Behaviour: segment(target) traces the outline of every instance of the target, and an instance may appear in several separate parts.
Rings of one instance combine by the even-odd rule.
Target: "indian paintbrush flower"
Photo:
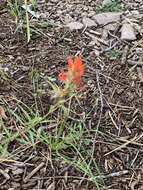
[[[59,78],[60,81],[64,82],[66,90],[67,89],[76,88],[76,89],[80,88],[81,83],[81,79],[84,73],[85,67],[85,66],[82,62],[82,60],[80,56],[75,56],[74,58],[70,57],[68,59],[68,64],[67,71],[61,71],[58,78]]]
[[[53,90],[51,94],[52,94],[52,99],[56,99],[58,98],[60,99],[68,95],[69,96],[73,95],[76,91],[81,90],[82,84],[82,80],[81,80],[85,70],[85,65],[84,65],[80,56],[76,56],[74,57],[69,57],[67,63],[68,63],[67,70],[65,71],[63,70],[59,73],[58,78],[59,80],[63,82],[64,86],[63,87],[59,86],[55,83],[48,81]]]

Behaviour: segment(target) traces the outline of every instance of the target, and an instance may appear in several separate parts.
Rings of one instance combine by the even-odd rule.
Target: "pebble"
[[[93,17],[95,15],[95,11],[91,11],[88,13],[88,17]]]
[[[131,25],[132,24],[127,23],[123,23],[123,25],[121,29],[121,40],[125,40],[130,41],[136,40],[136,35],[134,29]]]
[[[88,11],[88,7],[86,6],[84,7],[83,8],[84,11]]]
[[[102,5],[103,6],[107,5],[108,4],[112,3],[112,0],[103,0]]]
[[[115,31],[117,27],[117,23],[112,23],[114,24],[109,24],[104,26],[105,29],[111,31]]]
[[[143,1],[141,0],[135,0],[135,2],[140,3]]]
[[[81,17],[87,17],[88,13],[86,12],[82,12],[81,15]]]
[[[90,19],[91,18],[84,17],[82,20],[83,24],[87,27],[97,26],[97,25],[94,20]]]
[[[68,23],[66,26],[71,30],[79,30],[83,28],[84,26],[82,23],[78,22],[70,22],[72,23]]]
[[[66,14],[64,18],[64,22],[67,24],[74,21],[74,19],[68,14]]]
[[[57,0],[51,0],[51,3],[57,3],[59,1]]]
[[[117,22],[121,20],[120,19],[122,14],[121,12],[116,13],[118,12],[110,12],[106,13],[101,13],[94,16],[91,18],[95,19],[96,22],[100,25],[105,25],[113,22]]]
[[[138,10],[134,10],[130,12],[132,13],[131,14],[133,18],[139,19],[143,18],[143,14],[140,14]]]

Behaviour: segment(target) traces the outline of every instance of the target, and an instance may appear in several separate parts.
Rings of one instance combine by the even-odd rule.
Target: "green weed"
[[[29,42],[34,34],[41,35],[46,36],[44,37],[49,37],[49,36],[45,34],[42,30],[47,28],[50,27],[54,27],[58,26],[58,25],[52,22],[35,19],[30,19],[29,15],[31,14],[29,13],[28,12],[28,7],[29,5],[27,0],[23,1],[23,4],[19,2],[21,1],[16,0],[8,0],[6,8],[10,15],[15,18],[16,27],[16,31],[21,31],[25,33],[26,33],[27,38],[27,42]],[[34,0],[29,1],[31,2],[32,11],[34,11],[33,13],[36,15],[37,2],[38,1]],[[25,9],[21,7],[24,5]]]
[[[107,4],[103,6],[102,5],[97,7],[96,11],[97,13],[108,12],[118,12],[122,10],[123,10],[123,8],[119,0],[112,0],[112,2]]]
[[[0,119],[0,138],[1,142],[0,147],[0,160],[15,160],[15,157],[20,159],[23,154],[25,154],[25,149],[31,149],[35,150],[41,148],[47,147],[50,152],[52,156],[52,160],[56,161],[70,165],[78,171],[82,173],[84,177],[91,182],[93,182],[97,188],[97,190],[102,190],[104,185],[104,181],[96,176],[100,176],[100,169],[97,165],[96,161],[91,158],[92,146],[89,145],[93,143],[91,138],[85,139],[85,135],[87,131],[86,126],[86,118],[88,117],[88,113],[85,117],[80,117],[76,118],[77,116],[75,112],[72,108],[73,103],[80,107],[80,97],[77,93],[73,93],[72,96],[65,97],[61,99],[51,106],[50,102],[47,108],[47,112],[43,114],[39,111],[38,106],[38,102],[40,98],[41,94],[39,93],[41,87],[41,83],[39,75],[36,70],[32,70],[30,74],[31,80],[33,87],[33,93],[34,101],[33,105],[29,106],[17,99],[13,97],[12,101],[14,106],[11,106],[4,98],[0,98],[0,103],[5,109],[8,120],[3,118]],[[53,80],[52,83],[47,83],[52,89],[57,87],[50,85],[54,85]]]
[[[31,34],[30,23],[29,17],[27,9],[28,9],[28,5],[27,0],[24,0],[23,5],[25,5],[25,11],[22,7],[22,3],[21,5],[20,1],[16,0],[8,0],[7,5],[7,9],[10,14],[14,17],[15,17],[15,20],[17,28],[16,30],[18,30],[22,28],[22,29],[26,29],[27,38],[27,42],[29,42],[31,38]],[[32,6],[35,10],[36,6],[37,2],[38,1],[34,0],[32,2]]]
[[[105,52],[106,57],[110,60],[116,60],[120,58],[122,54],[120,50],[118,50],[114,49],[110,51],[106,53]]]
[[[15,103],[16,107],[12,108],[5,99],[0,99],[0,104],[4,105],[8,119],[10,121],[11,121],[8,125],[7,122],[1,118],[0,121],[1,140],[0,151],[0,158],[6,160],[13,159],[19,155],[19,153],[30,147],[34,149],[44,145],[48,147],[48,148],[52,154],[52,158],[56,160],[60,159],[60,161],[72,165],[76,169],[83,173],[90,181],[94,182],[98,190],[102,189],[102,181],[101,181],[95,177],[99,175],[100,171],[96,163],[89,164],[90,157],[91,155],[87,148],[86,150],[84,145],[91,143],[90,139],[85,143],[80,139],[84,139],[84,134],[86,131],[85,123],[85,119],[79,119],[76,121],[72,118],[71,101],[67,102],[63,101],[58,102],[54,105],[51,105],[46,114],[42,116],[33,106],[34,110],[22,102],[16,99],[12,99]],[[10,148],[12,144],[16,144],[16,148]],[[77,159],[73,158],[77,155]],[[69,153],[71,156],[69,157]]]

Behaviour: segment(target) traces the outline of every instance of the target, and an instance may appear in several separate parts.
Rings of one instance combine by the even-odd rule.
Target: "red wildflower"
[[[66,81],[67,79],[67,74],[63,71],[62,70],[58,77],[60,81]]]
[[[68,60],[68,71],[66,72],[62,71],[59,75],[59,80],[64,81],[68,80],[69,81],[73,82],[77,85],[75,86],[79,86],[81,81],[81,77],[83,76],[85,67],[80,56],[76,56],[75,58],[69,57]]]

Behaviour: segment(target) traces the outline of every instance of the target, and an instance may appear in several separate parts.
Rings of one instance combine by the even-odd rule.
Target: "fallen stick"
[[[126,63],[128,51],[129,50],[129,46],[127,44],[124,48],[124,49],[121,60],[121,64],[124,65]]]
[[[1,169],[0,170],[0,174],[4,176],[7,181],[8,179],[9,181],[10,177],[6,172]]]
[[[44,166],[44,165],[43,161],[41,164],[37,166],[34,170],[30,171],[32,172],[28,174],[23,181],[24,181],[24,183],[28,182],[29,179],[39,170]]]
[[[143,66],[143,62],[133,61],[129,60],[127,61],[129,65],[136,66]]]

